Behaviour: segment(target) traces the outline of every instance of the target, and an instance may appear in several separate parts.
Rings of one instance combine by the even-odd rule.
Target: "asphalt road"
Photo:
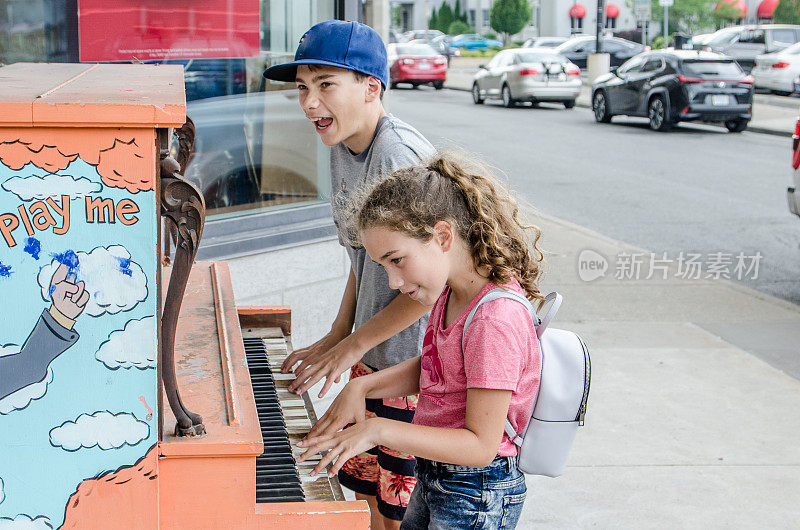
[[[506,109],[496,103],[473,105],[469,93],[449,90],[435,91],[424,87],[417,90],[394,89],[387,97],[388,111],[416,127],[438,147],[459,147],[478,154],[486,161],[505,172],[513,189],[524,199],[543,212],[599,232],[674,260],[699,253],[705,275],[714,254],[732,263],[719,268],[730,272],[733,280],[800,305],[800,219],[788,213],[784,194],[790,182],[790,139],[750,132],[730,134],[724,128],[706,125],[684,124],[667,134],[650,131],[645,119],[617,118],[610,124],[596,124],[589,109],[566,110],[560,105]],[[746,266],[753,267],[752,257],[760,253],[757,278],[752,278],[754,270],[738,272],[743,278],[738,281],[735,269],[736,255],[743,254]]]

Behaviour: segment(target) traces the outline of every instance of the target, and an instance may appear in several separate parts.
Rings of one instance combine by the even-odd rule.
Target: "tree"
[[[720,22],[714,10],[716,4],[715,0],[674,0],[674,4],[669,7],[669,26],[668,30],[670,34],[676,31],[681,31],[691,34],[695,34],[717,26]],[[664,8],[658,4],[658,0],[651,0],[652,26],[663,27],[663,16]],[[631,0],[627,0],[628,5],[632,8],[633,4]]]
[[[428,22],[428,29],[438,29],[438,17],[437,12],[435,7],[434,7],[431,12],[431,16]]]
[[[462,11],[461,0],[456,0],[454,11],[454,21],[461,21],[465,23],[468,23],[466,11]]]
[[[742,12],[725,1],[721,0],[717,5],[713,12],[713,16],[719,23],[723,25],[727,23],[729,24],[737,21],[743,18]]]
[[[773,14],[773,23],[790,24],[800,24],[800,0],[781,0]]]
[[[455,20],[454,14],[452,9],[448,2],[444,1],[438,12],[437,19],[437,29],[447,34],[449,27]]]
[[[447,34],[450,35],[457,35],[469,33],[474,33],[473,28],[469,24],[459,19],[453,22],[448,29]]]
[[[490,17],[490,24],[493,29],[504,35],[504,43],[509,36],[520,32],[530,20],[532,16],[532,9],[527,0],[496,0],[491,8]]]

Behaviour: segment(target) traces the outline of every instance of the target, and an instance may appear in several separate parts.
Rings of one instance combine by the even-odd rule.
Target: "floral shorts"
[[[378,510],[384,517],[394,520],[402,520],[416,482],[414,475],[416,461],[412,455],[398,452],[383,446],[378,446],[348,460],[339,471],[338,477],[341,484],[357,493],[377,497]],[[366,399],[366,417],[376,416],[411,423],[418,400],[417,395],[400,398]],[[350,378],[367,375],[375,370],[361,362],[351,368]]]

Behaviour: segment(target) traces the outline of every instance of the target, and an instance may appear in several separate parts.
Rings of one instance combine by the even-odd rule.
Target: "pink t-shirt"
[[[447,286],[432,308],[423,343],[419,399],[413,422],[417,424],[445,428],[465,428],[466,398],[468,388],[512,390],[508,417],[517,432],[524,429],[532,411],[534,398],[539,384],[541,359],[538,340],[531,319],[525,306],[511,299],[500,299],[480,305],[467,330],[462,354],[462,337],[465,321],[471,310],[485,294],[497,286],[490,281],[446,330],[444,320],[450,290]],[[498,452],[498,456],[516,456],[517,448],[504,433]],[[514,279],[503,287],[525,294],[519,283]]]

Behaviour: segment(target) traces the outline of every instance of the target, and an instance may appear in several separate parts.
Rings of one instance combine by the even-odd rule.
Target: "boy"
[[[370,259],[363,247],[356,248],[345,243],[351,239],[346,232],[346,204],[358,192],[394,170],[412,165],[435,154],[433,146],[416,130],[385,112],[381,100],[389,80],[386,49],[379,35],[370,27],[354,22],[332,20],[315,25],[302,37],[293,62],[274,66],[265,71],[264,76],[270,79],[297,83],[301,108],[313,124],[323,143],[331,148],[332,209],[340,241],[346,248],[351,262],[351,269],[338,314],[328,334],[311,346],[296,351],[283,363],[282,370],[287,373],[299,361],[290,390],[301,394],[324,377],[326,381],[319,395],[323,397],[344,371],[352,367],[351,378],[385,368],[419,355],[429,309],[412,300],[404,293],[390,289],[385,270]],[[415,482],[413,456],[378,447],[347,462],[339,473],[340,482],[370,504],[373,528],[398,528]],[[367,413],[411,422],[416,404],[415,396],[397,400],[367,400]]]

